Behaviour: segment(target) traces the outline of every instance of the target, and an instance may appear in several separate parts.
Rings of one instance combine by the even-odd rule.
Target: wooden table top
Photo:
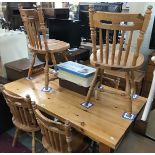
[[[57,80],[50,82],[50,86],[54,87],[54,92],[50,93],[41,92],[41,90],[44,85],[44,74],[39,75],[34,77],[34,79],[30,81],[24,78],[4,85],[5,89],[21,96],[24,97],[28,94],[30,95],[32,100],[35,101],[39,108],[44,111],[63,120],[69,120],[74,128],[75,128],[84,134],[96,141],[105,144],[111,148],[115,149],[122,138],[124,134],[132,122],[132,121],[122,118],[123,111],[126,111],[127,105],[125,105],[125,99],[122,95],[121,98],[119,95],[106,93],[105,92],[100,94],[100,100],[92,99],[94,106],[89,109],[84,108],[79,104],[84,101],[85,97],[72,91],[66,89],[59,86],[59,84]],[[138,97],[133,103],[133,113],[136,114],[138,113],[146,101],[146,98]],[[114,89],[109,87],[104,87],[107,89]],[[119,92],[123,92],[118,90],[117,90]]]

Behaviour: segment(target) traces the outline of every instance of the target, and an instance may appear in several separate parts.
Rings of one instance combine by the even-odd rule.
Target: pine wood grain
[[[81,95],[66,89],[59,87],[58,81],[51,81],[49,85],[53,85],[54,91],[51,93],[45,93],[41,92],[42,85],[44,82],[44,74],[36,76],[32,81],[28,81],[24,78],[4,85],[5,89],[9,91],[19,95],[23,97],[27,94],[30,94],[33,101],[36,101],[37,107],[47,113],[57,117],[62,120],[68,120],[71,124],[71,126],[75,128],[83,134],[88,136],[94,140],[98,142],[102,143],[113,149],[115,149],[122,137],[125,133],[127,129],[132,123],[130,120],[122,119],[122,113],[128,109],[128,105],[124,103],[127,101],[124,96],[120,97],[120,95],[107,93],[108,92],[103,92],[99,94],[101,100],[95,100],[93,97],[91,101],[95,104],[91,109],[86,109],[80,105],[84,101],[85,97]],[[147,98],[139,97],[138,99],[133,101],[133,114],[137,114],[145,103]],[[118,90],[108,87],[104,87],[110,91],[116,91],[121,94],[125,92]]]

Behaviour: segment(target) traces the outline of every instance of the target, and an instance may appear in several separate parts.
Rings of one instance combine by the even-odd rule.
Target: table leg
[[[102,143],[99,143],[99,152],[102,153],[112,153],[113,151],[113,149],[106,145]]]

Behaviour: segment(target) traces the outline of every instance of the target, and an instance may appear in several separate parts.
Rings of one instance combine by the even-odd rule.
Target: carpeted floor
[[[0,135],[0,153],[31,153],[32,139],[31,134],[26,134],[28,133],[24,132],[21,131],[18,137],[17,143],[16,143],[15,147],[12,147],[12,143],[15,131],[15,128],[11,128],[11,129],[4,133]],[[36,140],[35,138],[36,146],[36,152],[39,153],[43,153],[47,151],[43,148],[41,141],[41,136],[40,132],[37,132],[36,135]]]
[[[8,135],[10,134],[4,133],[0,135],[0,140],[1,138],[0,143],[0,153],[20,153],[18,152],[23,153],[30,153],[31,151],[30,149],[24,146],[24,145],[17,141],[16,145],[15,147],[11,147],[13,139],[12,136]]]

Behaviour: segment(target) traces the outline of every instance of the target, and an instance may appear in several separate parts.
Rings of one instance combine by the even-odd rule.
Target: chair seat
[[[14,120],[14,116],[12,119],[13,123],[18,129],[28,132],[32,132],[33,130],[33,132],[41,130],[40,129],[38,125],[34,126],[36,125],[32,126],[27,126],[29,125],[25,126],[27,125],[23,125],[15,119]]]
[[[91,141],[89,138],[83,135],[75,130],[72,130],[72,140],[71,144],[72,150],[73,153],[82,152],[87,148],[88,148],[89,145]],[[42,143],[44,147],[49,151],[47,152],[56,152],[49,144],[43,136],[42,141]],[[64,147],[63,153],[67,153],[68,152],[67,149],[67,145],[65,135],[62,143],[63,149]]]
[[[55,53],[59,52],[59,53],[64,51],[68,49],[69,47],[70,49],[70,44],[63,41],[52,39],[47,39],[47,43],[48,47],[50,53]],[[33,50],[33,51],[38,53],[38,52],[42,54],[45,54],[46,50],[45,49],[45,45],[43,41],[41,42],[42,48],[43,49],[38,50],[38,48],[35,48],[29,44],[28,47]]]
[[[93,66],[97,66],[107,69],[115,69],[113,70],[117,69],[115,70],[120,69],[125,69],[123,70],[133,69],[133,70],[138,68],[142,65],[144,61],[144,57],[143,54],[140,53],[135,66],[132,66],[132,61],[134,53],[135,52],[129,52],[128,60],[125,66],[123,65],[125,57],[125,55],[126,51],[122,51],[122,55],[120,63],[120,65],[117,65],[117,57],[119,52],[117,49],[115,52],[116,57],[114,61],[114,63],[115,64],[111,65],[111,60],[112,60],[111,56],[111,52],[109,55],[110,55],[108,59],[108,64],[105,63],[105,57],[103,54],[103,61],[101,64],[100,57],[100,50],[97,50],[97,61],[94,61],[93,58],[93,54],[91,54],[90,58],[90,62]]]

